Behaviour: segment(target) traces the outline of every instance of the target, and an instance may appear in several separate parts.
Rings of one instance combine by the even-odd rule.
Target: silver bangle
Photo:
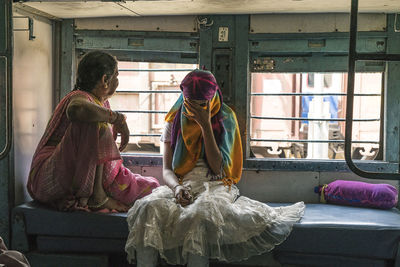
[[[111,124],[115,124],[119,117],[119,112],[115,111],[110,111],[113,112],[116,114],[116,118],[111,122],[109,123]]]
[[[180,184],[176,185],[175,185],[172,190],[173,192],[174,197],[175,197],[176,199],[178,194],[176,192],[176,188],[180,186],[184,187]]]
[[[172,189],[174,191],[175,193],[175,191],[178,186],[183,186],[180,184],[175,185]]]

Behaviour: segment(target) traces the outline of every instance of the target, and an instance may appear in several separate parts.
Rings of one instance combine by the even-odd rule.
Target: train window
[[[117,58],[119,71],[119,85],[115,94],[110,100],[110,104],[113,110],[119,111],[127,116],[127,121],[130,132],[129,144],[123,153],[137,154],[146,154],[148,159],[153,156],[159,158],[162,153],[159,140],[164,127],[164,117],[177,99],[180,92],[179,84],[188,72],[198,67],[198,57],[199,37],[196,32],[166,31],[158,31],[149,30],[148,19],[144,18],[131,23],[124,24],[135,30],[108,30],[93,28],[91,23],[85,25],[85,20],[76,21],[77,28],[74,33],[76,54],[81,57],[88,51],[95,49],[106,51]],[[172,29],[180,23],[172,18],[158,21],[151,25],[164,24]],[[105,22],[105,24],[100,23],[97,27],[107,27],[113,23]],[[184,20],[192,22],[191,17]],[[121,141],[118,136],[117,143]]]
[[[180,93],[179,84],[186,74],[193,69],[197,68],[197,64],[165,63],[119,61],[119,86],[114,96],[110,99],[110,103],[114,110],[121,111],[126,115],[131,134],[130,140],[125,152],[158,155],[162,153],[159,140],[164,126],[164,118],[169,109],[176,101]]]
[[[345,128],[347,73],[340,72],[310,73],[251,73],[250,123],[250,156],[256,158],[282,158],[305,159],[344,159],[344,132]],[[374,72],[372,73],[356,73],[354,108],[353,137],[352,155],[353,159],[375,159],[380,148],[381,104],[381,99],[383,72]]]

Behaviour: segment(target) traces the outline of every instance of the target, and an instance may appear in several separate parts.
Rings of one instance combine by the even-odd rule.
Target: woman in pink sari
[[[63,98],[57,106],[38,145],[33,158],[27,186],[29,192],[33,199],[52,206],[60,210],[97,210],[106,209],[124,212],[133,204],[135,200],[149,194],[154,188],[159,186],[158,179],[151,177],[144,177],[133,173],[122,165],[120,153],[126,146],[129,140],[129,130],[123,114],[111,110],[107,99],[114,94],[118,85],[118,71],[116,59],[109,54],[99,51],[93,51],[84,56],[79,64],[75,89]],[[121,142],[119,150],[115,142],[117,134],[121,134]]]

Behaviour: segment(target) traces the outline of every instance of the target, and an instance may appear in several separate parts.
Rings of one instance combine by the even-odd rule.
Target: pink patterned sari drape
[[[40,141],[33,158],[27,186],[29,193],[35,200],[55,206],[62,200],[75,200],[75,204],[71,207],[57,207],[63,209],[74,209],[85,203],[82,199],[87,199],[92,195],[95,176],[96,166],[104,163],[103,186],[107,194],[117,200],[129,205],[139,198],[151,193],[152,189],[159,186],[158,179],[151,177],[145,177],[133,173],[122,165],[122,160],[113,136],[112,128],[108,126],[100,131],[100,123],[71,122],[66,116],[66,109],[72,97],[81,95],[91,102],[96,103],[91,95],[82,91],[73,91],[62,99],[56,108]],[[62,136],[60,143],[56,146],[46,145],[52,135]],[[108,100],[103,106],[109,108]],[[65,129],[64,133],[59,132]]]

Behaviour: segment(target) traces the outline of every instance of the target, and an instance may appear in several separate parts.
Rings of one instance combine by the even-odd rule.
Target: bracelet
[[[89,208],[99,208],[105,204],[109,199],[109,197],[106,197],[104,200],[97,204],[92,205],[88,205]]]
[[[116,117],[112,122],[113,111],[110,109],[109,110],[109,123],[114,124],[118,117],[118,114]]]
[[[175,191],[178,186],[183,186],[180,184],[175,185],[172,189],[174,191],[175,193]]]
[[[126,118],[125,119],[125,115],[124,115],[119,112],[115,111],[114,113],[116,114],[116,118],[112,121],[109,122],[112,124],[116,124],[120,123],[125,122]],[[110,109],[110,120],[112,117],[112,112]]]
[[[117,113],[117,117],[113,124],[121,124],[126,123],[126,116],[123,114],[119,112],[115,112]]]

